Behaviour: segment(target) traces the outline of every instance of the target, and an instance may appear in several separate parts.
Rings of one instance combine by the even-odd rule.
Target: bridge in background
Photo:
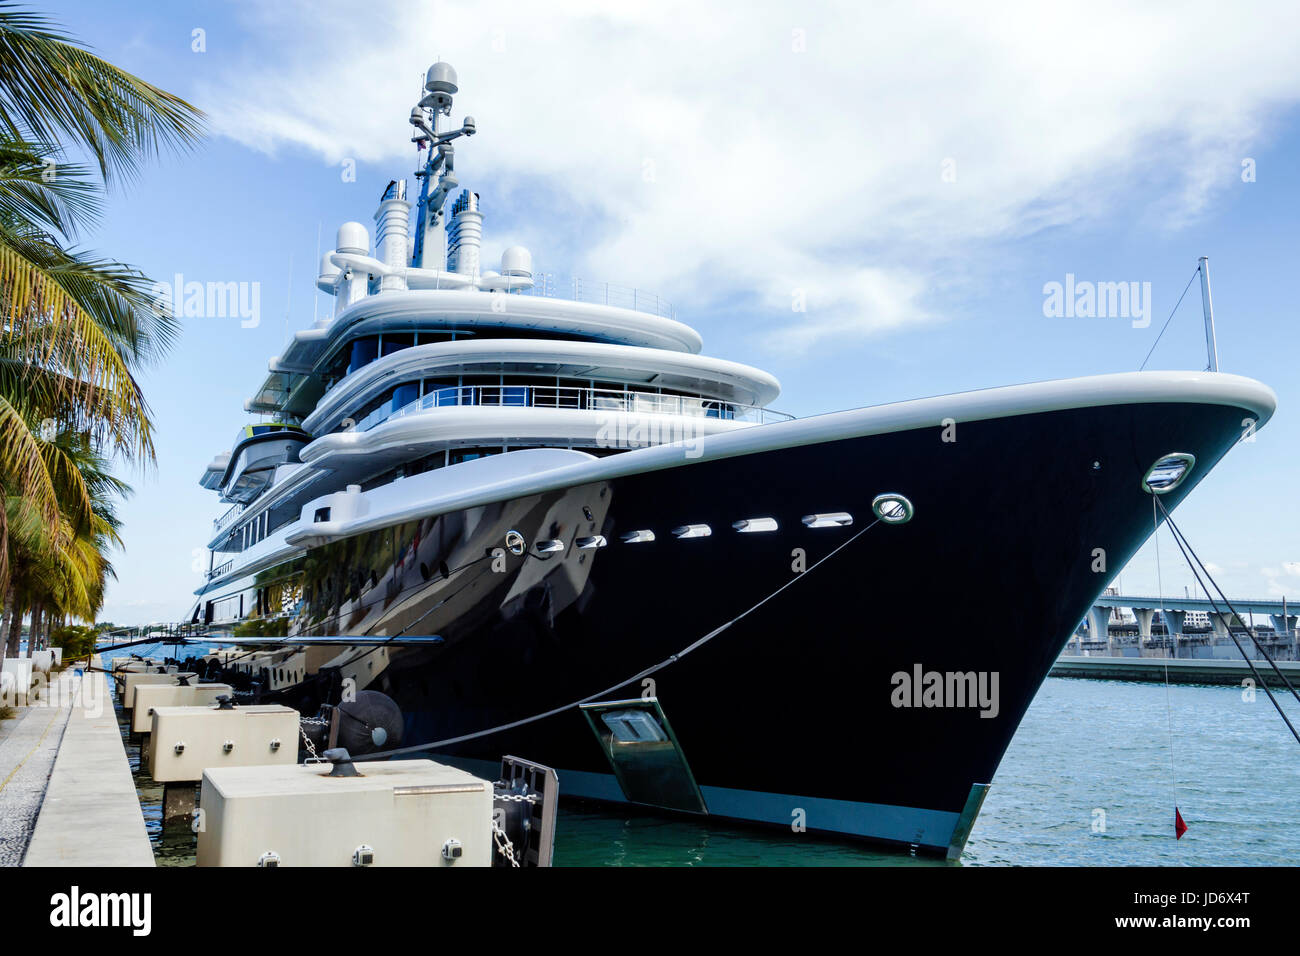
[[[1134,656],[1227,658],[1240,656],[1230,637],[1232,633],[1247,634],[1242,646],[1257,656],[1256,643],[1264,645],[1271,656],[1300,660],[1300,648],[1297,644],[1295,603],[1285,598],[1231,600],[1232,607],[1242,616],[1264,616],[1272,630],[1254,627],[1250,618],[1235,619],[1222,602],[1218,602],[1219,610],[1207,598],[1122,595],[1109,588],[1089,610],[1067,647],[1066,653],[1096,652]],[[1136,641],[1112,634],[1112,616],[1119,609],[1131,610],[1135,619],[1138,632]],[[1188,631],[1185,625],[1190,611],[1205,612],[1211,631]],[[1156,634],[1153,628],[1158,615],[1164,634]]]

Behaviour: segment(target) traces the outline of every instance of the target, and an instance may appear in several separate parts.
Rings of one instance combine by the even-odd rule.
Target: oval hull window
[[[884,493],[873,498],[872,507],[873,512],[880,521],[887,524],[902,524],[910,521],[914,513],[914,508],[909,499],[899,493]]]
[[[1187,453],[1172,453],[1159,458],[1144,475],[1141,485],[1143,490],[1151,494],[1160,495],[1166,494],[1181,485],[1191,472],[1196,460],[1194,455]]]

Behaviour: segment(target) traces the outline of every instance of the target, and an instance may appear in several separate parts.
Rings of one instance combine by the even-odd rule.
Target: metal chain
[[[306,733],[302,726],[303,722],[309,722],[322,725],[325,721],[304,721],[300,720],[300,734],[307,749],[310,755],[303,763],[320,763],[325,761],[317,753],[313,743]]]
[[[509,862],[512,867],[519,868],[520,864],[515,855],[513,845],[503,829],[494,819],[492,823],[493,839],[497,849]]]
[[[532,804],[536,804],[540,798],[540,795],[536,793],[525,794],[505,793],[499,793],[494,796],[496,800],[511,802],[526,802]]]

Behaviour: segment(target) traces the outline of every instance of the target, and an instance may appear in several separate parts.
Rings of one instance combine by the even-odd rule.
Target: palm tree
[[[133,178],[144,162],[164,150],[189,147],[202,135],[202,114],[184,101],[120,69],[79,46],[46,17],[0,1],[0,492],[7,506],[0,510],[0,593],[5,596],[5,625],[0,636],[17,634],[25,602],[33,608],[33,635],[50,614],[94,615],[109,566],[102,552],[117,534],[85,473],[80,481],[72,474],[101,453],[137,463],[152,463],[154,451],[149,410],[134,375],[165,352],[178,332],[175,320],[152,301],[149,279],[135,269],[71,246],[78,234],[99,219],[103,189],[115,178]],[[70,150],[90,156],[93,167],[66,161]]]
[[[13,496],[4,502],[11,532],[9,544],[16,572],[11,579],[11,598],[6,610],[15,610],[2,633],[7,640],[7,655],[17,654],[23,611],[30,609],[33,617],[28,644],[29,651],[44,646],[57,618],[61,624],[69,615],[92,621],[102,605],[106,581],[116,576],[107,552],[121,543],[115,502],[131,493],[130,487],[111,473],[111,463],[96,451],[86,435],[68,431],[45,444],[43,449],[61,506],[59,533],[49,536],[29,502]],[[92,502],[89,512],[80,513],[77,507],[83,499]]]

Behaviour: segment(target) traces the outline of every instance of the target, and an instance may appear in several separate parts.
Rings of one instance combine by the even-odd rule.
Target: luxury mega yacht
[[[534,270],[531,252],[515,245],[488,259],[479,193],[460,187],[453,146],[477,131],[472,119],[450,126],[456,72],[437,62],[410,117],[420,169],[382,190],[373,224],[343,223],[315,284],[335,300],[333,315],[293,335],[244,409],[253,418],[203,472],[202,483],[229,504],[207,543],[212,558],[191,619],[245,647],[212,656],[210,669],[257,699],[288,701],[309,717],[362,688],[385,694],[401,708],[401,745],[491,775],[501,754],[523,754],[557,769],[562,793],[891,843],[955,857],[960,852],[1005,749],[1053,661],[1097,596],[1153,531],[1153,494],[1172,509],[1242,437],[1268,421],[1275,395],[1256,381],[1210,371],[1127,373],[988,389],[795,419],[770,409],[780,385],[769,372],[704,354],[701,336],[655,295],[578,281],[563,286]],[[961,630],[918,626],[918,608],[988,608],[1012,593],[1019,609],[1014,618],[976,612]]]

